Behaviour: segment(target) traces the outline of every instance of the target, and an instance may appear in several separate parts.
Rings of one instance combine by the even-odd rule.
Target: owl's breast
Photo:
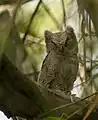
[[[78,71],[78,60],[77,56],[73,57],[68,57],[65,59],[60,61],[59,65],[59,69],[58,69],[60,74],[63,76],[63,77],[70,76],[71,78],[72,75],[76,76]],[[62,74],[63,74],[64,75],[62,75]]]

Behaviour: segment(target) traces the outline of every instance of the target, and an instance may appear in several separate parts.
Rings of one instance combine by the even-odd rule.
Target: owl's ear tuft
[[[66,28],[66,32],[71,33],[75,32],[74,31],[74,30],[69,24]]]
[[[44,32],[45,42],[47,44],[48,44],[52,42],[53,34],[53,33],[47,30]]]
[[[46,38],[47,39],[51,39],[51,38],[53,35],[53,33],[47,30],[44,32],[45,39]]]
[[[52,51],[50,50],[54,49],[53,36],[55,35],[53,33],[47,30],[44,32],[45,39],[46,47],[47,52]]]

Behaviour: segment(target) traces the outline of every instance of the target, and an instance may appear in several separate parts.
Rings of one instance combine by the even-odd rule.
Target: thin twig
[[[92,65],[93,61],[92,63],[93,55],[93,53],[92,44],[93,46],[92,42],[91,29],[91,18],[89,16],[89,22],[88,27],[89,33],[90,45],[90,51],[91,55],[90,58],[91,56],[90,67],[90,77],[92,77],[92,73],[93,63]],[[92,86],[94,82],[92,81],[90,82],[91,86],[91,91],[93,91],[93,90]],[[94,86],[95,88],[95,85]]]
[[[86,62],[91,62],[91,58],[87,56],[85,57],[89,60],[86,60]],[[98,59],[94,60],[92,60],[93,63],[98,62]],[[81,56],[80,54],[79,57],[83,58],[82,54]],[[81,60],[82,60],[82,59],[81,58]]]
[[[83,11],[82,16],[81,29],[81,30],[83,37],[83,52],[84,56],[83,54],[83,59],[84,63],[83,61],[84,67],[84,80],[87,81],[87,76],[86,72],[87,74],[86,69],[86,45],[85,32],[85,26],[86,28],[85,21],[85,15]],[[87,95],[87,91],[84,84],[84,90]],[[83,82],[82,80],[81,82]]]
[[[54,22],[58,30],[62,30],[62,27],[55,17],[53,13],[52,13],[47,5],[42,1],[42,4],[44,8],[48,14]]]
[[[29,32],[29,30],[31,26],[33,20],[38,10],[40,5],[42,2],[41,0],[39,0],[39,1],[35,9],[35,10],[32,15],[30,21],[28,25],[25,33],[23,38],[23,42],[25,42],[25,40]]]
[[[91,34],[91,20],[89,16],[89,36],[90,40],[91,44],[90,42],[91,45],[90,46],[91,58],[91,67],[90,65],[91,71],[92,69],[92,64],[93,52],[92,47],[93,43],[92,45],[92,39],[93,41]],[[92,71],[91,72],[91,77],[92,75]]]
[[[87,80],[86,71],[86,47],[85,34],[85,16],[83,14],[83,17],[81,27],[81,31],[83,35],[83,49],[84,57],[83,55],[84,65],[84,71],[85,75],[84,76],[85,80]]]
[[[62,7],[63,15],[63,20],[64,28],[66,28],[66,13],[65,9],[64,0],[61,0]]]
[[[90,103],[86,104],[87,105],[83,108],[81,108],[77,110],[72,114],[68,116],[65,120],[67,120],[74,116],[74,115],[78,113],[88,106],[89,104]]]
[[[63,105],[60,106],[47,111],[47,112],[44,113],[39,115],[39,117],[45,116],[45,115],[49,114],[49,113],[63,108],[72,106],[73,105],[77,104],[89,98],[94,95],[98,94],[98,92],[96,92],[84,98],[77,101],[76,102]]]
[[[95,32],[87,33],[85,31],[85,36],[87,36],[87,37],[91,35],[92,36],[96,36]],[[78,33],[78,35],[83,35],[80,33]]]

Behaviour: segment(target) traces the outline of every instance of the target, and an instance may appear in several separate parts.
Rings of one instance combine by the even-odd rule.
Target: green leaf
[[[0,58],[2,54],[3,53],[7,43],[9,43],[6,41],[8,41],[11,28],[10,25],[10,19],[8,11],[5,11],[1,13],[0,16]]]

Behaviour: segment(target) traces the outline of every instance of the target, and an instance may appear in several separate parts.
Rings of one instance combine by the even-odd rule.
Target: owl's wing
[[[46,64],[47,58],[48,55],[47,55],[44,60],[42,64],[41,70],[38,76],[38,81],[36,82],[41,83],[43,82],[43,79],[45,79],[45,75],[47,68]]]
[[[44,86],[49,87],[50,85],[55,79],[56,66],[53,64],[53,61],[51,61],[51,55],[48,54],[45,58],[42,65],[41,71],[38,78],[38,82]]]
[[[68,63],[67,62],[66,67],[63,67],[63,73],[66,73],[64,74],[63,75],[64,80],[63,78],[64,82],[64,83],[66,86],[67,91],[71,91],[73,87],[73,84],[76,79],[78,70],[78,62],[79,61],[75,60],[76,62],[74,64]]]

